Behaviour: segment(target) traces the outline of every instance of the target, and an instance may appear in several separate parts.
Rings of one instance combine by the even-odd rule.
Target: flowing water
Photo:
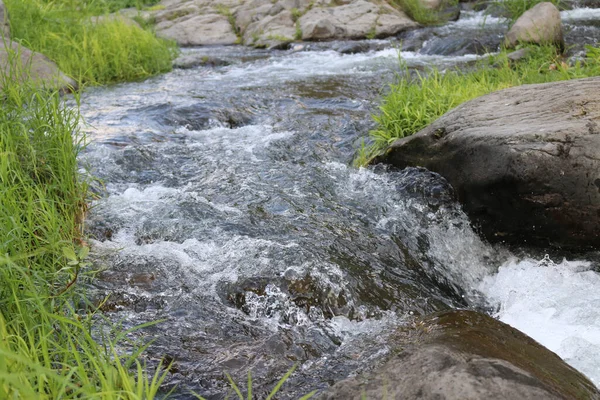
[[[219,56],[219,65],[181,69],[144,81],[88,90],[81,100],[90,144],[82,155],[80,164],[101,180],[92,185],[98,194],[87,221],[96,267],[102,270],[92,289],[98,298],[111,294],[103,308],[110,318],[128,327],[149,321],[162,321],[133,335],[143,341],[153,340],[145,357],[154,366],[163,357],[174,363],[167,384],[177,386],[175,397],[190,398],[190,389],[209,397],[222,398],[229,387],[224,371],[242,382],[251,368],[256,394],[265,393],[295,363],[299,368],[282,389],[283,398],[293,398],[373,366],[385,359],[391,349],[386,337],[415,316],[456,307],[483,308],[534,337],[600,383],[600,280],[593,263],[520,257],[481,241],[454,199],[453,191],[442,178],[421,168],[391,171],[381,167],[361,169],[350,167],[353,156],[373,124],[371,117],[386,86],[399,71],[399,54],[412,69],[436,64],[442,68],[466,65],[499,44],[506,26],[501,20],[471,12],[446,27],[424,29],[404,34],[402,48],[397,40],[360,41],[361,53],[351,54],[357,43],[306,44],[287,51],[254,50],[238,47],[219,47],[184,50],[187,57]],[[580,10],[562,15],[571,32],[585,28],[592,44],[600,35],[597,19]]]

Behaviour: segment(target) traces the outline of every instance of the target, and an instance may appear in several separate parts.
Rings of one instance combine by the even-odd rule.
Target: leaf
[[[77,256],[74,251],[71,247],[62,247],[63,255],[70,260],[77,261],[79,261],[78,260]]]
[[[317,392],[317,390],[314,390],[309,393],[301,397],[299,400],[307,400],[313,397]]]
[[[296,369],[297,365],[296,363],[279,381],[269,395],[265,400],[271,400],[276,393],[278,392],[281,387],[294,371]]]
[[[88,256],[90,249],[88,246],[84,246],[82,247],[81,247],[78,254],[79,260],[83,260],[84,259]]]
[[[240,390],[239,389],[231,377],[228,373],[225,373],[230,383],[230,384],[238,396],[240,400],[244,400]]]

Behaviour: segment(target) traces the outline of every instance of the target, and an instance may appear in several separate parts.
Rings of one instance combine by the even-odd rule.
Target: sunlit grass
[[[92,17],[102,13],[105,8],[104,3],[79,0],[64,1],[30,0],[5,0],[10,17],[11,29],[11,38],[20,42],[31,49],[47,56],[56,63],[62,71],[80,83],[100,84],[141,79],[170,70],[177,51],[174,43],[157,38],[151,30],[146,30],[122,18],[102,18],[94,22]]]
[[[402,67],[396,82],[389,86],[389,91],[384,97],[377,113],[374,117],[378,127],[370,132],[371,146],[363,146],[355,161],[355,165],[364,165],[375,155],[379,153],[395,140],[416,133],[450,110],[467,101],[494,91],[518,85],[566,80],[600,75],[600,50],[588,46],[588,57],[585,62],[569,66],[551,45],[544,47],[531,47],[526,58],[518,62],[511,62],[507,57],[507,52],[480,61],[476,67],[466,72],[458,70],[442,71],[436,68],[420,73],[411,74],[406,66]]]
[[[117,353],[117,346],[126,339],[129,332],[112,328],[108,322],[102,322],[103,330],[96,327],[101,318],[76,282],[88,250],[81,235],[87,188],[86,182],[79,176],[76,156],[83,146],[83,138],[79,132],[79,114],[77,108],[68,107],[59,93],[42,90],[32,82],[19,83],[14,77],[23,75],[15,62],[8,76],[1,77],[0,140],[0,260],[0,399],[51,399],[74,398],[123,399],[152,399],[166,374],[159,370],[149,376],[138,359],[139,351],[129,354]]]

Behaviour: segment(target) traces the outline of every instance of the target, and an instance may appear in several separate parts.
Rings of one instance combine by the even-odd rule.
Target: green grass
[[[83,145],[83,139],[79,132],[79,114],[77,109],[68,107],[58,93],[41,90],[32,82],[18,83],[14,77],[22,74],[14,67],[8,76],[0,77],[2,105],[0,109],[0,261],[0,399],[49,399],[72,398],[125,399],[152,399],[165,376],[161,370],[149,377],[137,360],[138,352],[128,355],[117,354],[116,348],[129,332],[115,329],[102,336],[93,326],[101,317],[75,284],[88,250],[81,238],[81,223],[85,210],[86,182],[79,178],[76,158]]]
[[[491,3],[498,9],[501,10],[502,14],[506,16],[510,20],[514,22],[516,19],[520,17],[523,13],[539,3],[543,2],[548,1],[559,7],[561,3],[561,0],[495,0]]]
[[[57,63],[60,69],[80,83],[87,84],[101,84],[142,79],[171,69],[173,59],[176,55],[176,48],[173,43],[156,38],[153,32],[128,23],[123,19],[105,19],[99,23],[92,23],[90,18],[103,12],[103,3],[87,2],[83,0],[59,1],[53,2],[45,0],[5,0],[10,17],[12,39],[20,42],[32,50],[41,52]]]
[[[424,73],[411,74],[405,66],[399,75],[396,83],[391,85],[380,106],[378,114],[373,117],[377,123],[377,128],[370,132],[371,145],[361,148],[354,165],[365,165],[370,158],[379,153],[395,140],[416,133],[450,110],[469,100],[497,90],[524,84],[549,82],[600,75],[600,49],[588,47],[588,57],[585,63],[579,63],[570,67],[565,63],[552,46],[531,47],[527,58],[516,63],[510,61],[505,52],[481,61],[473,70],[466,72],[455,70],[444,72],[434,68]]]
[[[436,11],[423,7],[419,0],[393,0],[393,3],[406,13],[411,19],[423,25],[433,25],[441,23],[444,21],[443,15]],[[458,0],[448,0],[444,1],[445,6],[456,4]]]

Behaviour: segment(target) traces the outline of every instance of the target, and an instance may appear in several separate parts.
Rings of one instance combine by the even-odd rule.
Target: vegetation
[[[549,1],[558,7],[560,6],[561,0],[494,0],[493,4],[497,9],[501,10],[502,14],[508,18],[509,20],[514,21],[522,15],[523,13],[537,4],[545,1]]]
[[[31,83],[16,83],[20,73],[15,66],[8,76],[0,77],[0,95],[3,100],[0,116],[0,235],[0,362],[0,398],[47,399],[70,398],[137,399],[153,397],[165,375],[159,371],[150,379],[136,358],[138,353],[122,357],[117,355],[115,348],[128,332],[115,330],[103,336],[91,327],[98,318],[94,308],[74,285],[89,250],[81,239],[81,221],[85,210],[86,182],[79,178],[76,157],[84,142],[78,130],[79,116],[77,109],[67,107],[57,92],[42,91]]]
[[[107,0],[96,2],[85,0],[54,1],[46,0],[5,0],[10,17],[12,39],[23,43],[26,47],[44,54],[57,63],[60,69],[80,83],[99,84],[142,79],[171,69],[172,61],[176,54],[175,44],[156,38],[151,31],[145,30],[123,18],[94,17],[108,10],[105,4],[117,4]],[[122,0],[119,4],[130,1]]]
[[[394,140],[413,134],[425,127],[448,111],[464,102],[493,91],[524,84],[558,81],[600,75],[600,49],[588,46],[588,57],[585,61],[569,65],[556,53],[556,49],[550,46],[529,48],[527,58],[518,62],[511,62],[505,52],[481,61],[475,69],[465,72],[458,70],[444,72],[434,68],[424,74],[417,72],[412,75],[404,65],[396,83],[392,84],[379,109],[379,113],[374,117],[379,127],[369,133],[373,145],[362,148],[355,162],[356,165],[364,165],[370,158],[384,149]]]
[[[444,15],[439,12],[430,9],[423,6],[420,0],[393,0],[393,2],[413,20],[423,25],[432,25],[441,23],[444,19]],[[453,5],[458,3],[458,0],[442,0],[444,5]]]

